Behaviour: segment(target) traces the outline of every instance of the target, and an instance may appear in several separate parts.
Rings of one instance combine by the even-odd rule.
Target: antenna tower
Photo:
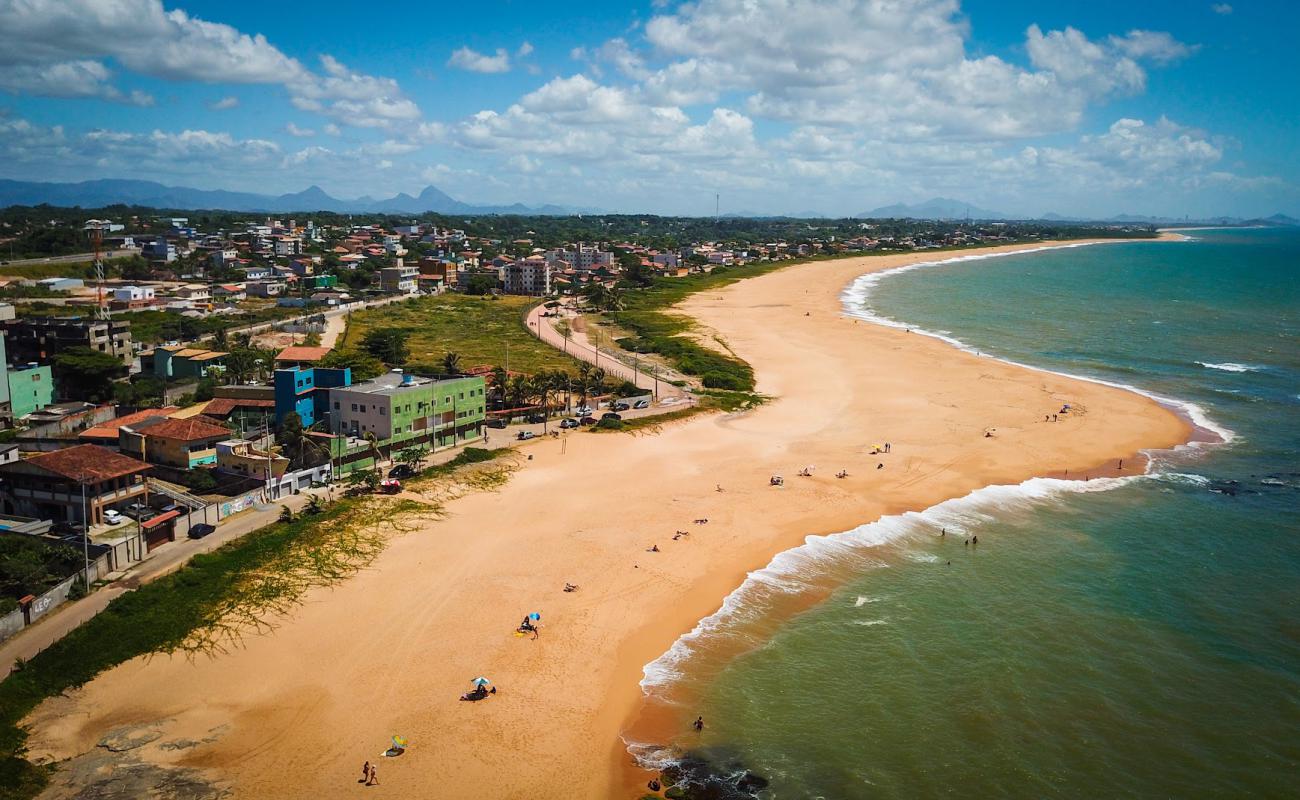
[[[94,248],[94,268],[97,293],[96,318],[105,319],[110,319],[110,311],[105,299],[105,272],[102,257],[102,249],[103,233],[110,223],[98,220],[91,220],[86,223],[85,228],[89,232]]]

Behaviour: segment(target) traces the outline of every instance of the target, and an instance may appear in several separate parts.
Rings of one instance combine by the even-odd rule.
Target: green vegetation
[[[385,364],[391,366],[396,366],[406,363],[410,353],[406,340],[408,335],[406,331],[401,329],[384,327],[370,329],[361,340],[361,345],[364,350]]]
[[[154,345],[169,341],[189,341],[204,335],[255,324],[282,320],[301,315],[302,309],[280,307],[271,302],[254,305],[245,302],[246,310],[236,314],[216,315],[204,318],[191,318],[164,311],[142,311],[114,316],[131,322],[133,340],[148,345]]]
[[[521,318],[537,300],[520,296],[505,296],[495,299],[462,295],[441,295],[417,298],[377,308],[353,312],[347,330],[338,347],[343,352],[363,352],[363,343],[373,330],[396,331],[405,334],[411,370],[440,372],[447,352],[459,354],[458,366],[465,368],[488,364],[505,366],[507,345],[509,350],[509,367],[512,372],[534,373],[556,369],[573,370],[577,362],[530,335],[522,326]]]
[[[0,614],[7,613],[17,606],[16,600],[28,595],[40,596],[82,568],[84,560],[82,552],[73,547],[19,534],[0,536]]]
[[[251,632],[267,630],[275,618],[293,608],[309,588],[340,582],[370,562],[381,552],[393,521],[408,513],[429,510],[428,506],[409,500],[395,502],[366,497],[340,499],[314,515],[307,509],[290,521],[272,524],[208,553],[197,555],[179,570],[115,598],[105,610],[26,663],[0,684],[0,800],[26,800],[41,792],[48,780],[49,768],[35,765],[24,759],[26,734],[18,723],[42,701],[88,682],[101,672],[137,656],[157,652],[219,652]],[[420,478],[445,477],[461,467],[494,459],[499,452],[466,447],[455,459],[422,472]],[[473,475],[465,479],[473,489],[481,485]]]
[[[633,332],[635,336],[618,339],[617,343],[626,350],[642,353],[656,353],[665,357],[682,373],[699,377],[706,388],[740,392],[753,392],[754,380],[752,368],[743,360],[704,345],[685,335],[692,329],[693,321],[682,315],[666,313],[667,309],[694,293],[718,288],[745,278],[757,276],[791,264],[803,262],[786,261],[754,264],[738,267],[719,267],[708,273],[700,273],[681,278],[661,278],[644,288],[623,293],[620,300],[624,310],[606,312],[618,326]]]
[[[53,358],[53,376],[62,395],[92,402],[102,402],[114,398],[114,379],[126,374],[128,368],[120,359],[110,354],[93,350],[88,347],[74,347],[60,351]]]

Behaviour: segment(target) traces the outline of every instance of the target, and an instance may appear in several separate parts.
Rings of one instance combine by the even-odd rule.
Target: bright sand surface
[[[335,588],[317,590],[272,633],[247,637],[240,649],[212,658],[144,657],[115,668],[66,698],[47,702],[32,717],[31,755],[65,758],[89,751],[110,728],[156,724],[163,737],[132,752],[147,761],[200,768],[242,797],[340,797],[363,791],[404,797],[503,798],[636,796],[620,734],[640,706],[642,667],[663,653],[753,571],[810,535],[844,531],[890,513],[924,508],[989,484],[1020,482],[1032,476],[1089,473],[1124,456],[1129,472],[1139,468],[1135,452],[1184,443],[1192,430],[1180,417],[1138,394],[980,358],[932,338],[845,318],[838,295],[859,274],[937,257],[928,253],[826,261],[795,266],[692,297],[682,308],[755,367],[760,390],[774,400],[748,414],[695,416],[648,435],[577,433],[527,444],[520,469],[502,490],[456,499],[447,518],[396,538],[372,567]],[[361,789],[356,781],[363,760],[374,761],[394,733],[408,737],[412,747],[399,759],[379,759],[379,788]],[[501,693],[477,704],[456,701],[477,674],[493,679]],[[536,641],[512,635],[525,612],[541,612],[544,628]],[[1041,420],[1066,402],[1080,412],[1052,425]],[[181,738],[212,741],[181,750],[157,746]],[[871,443],[890,441],[891,455],[868,455]],[[813,478],[795,477],[804,464],[819,465]],[[768,487],[773,473],[787,477],[783,490]],[[577,593],[562,592],[565,581],[581,585]]]

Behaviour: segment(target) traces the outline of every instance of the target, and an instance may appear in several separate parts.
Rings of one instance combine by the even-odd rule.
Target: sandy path
[[[964,353],[934,339],[845,319],[839,312],[838,291],[859,273],[935,257],[928,253],[822,262],[782,270],[691,299],[684,309],[721,334],[757,371],[760,390],[779,399],[745,415],[696,418],[670,425],[654,436],[584,434],[525,446],[533,456],[500,493],[472,495],[450,505],[451,517],[396,540],[370,570],[334,589],[318,591],[273,634],[248,639],[243,649],[214,659],[141,658],[108,672],[67,699],[46,703],[34,716],[33,753],[65,758],[90,750],[106,730],[125,724],[155,723],[166,741],[179,737],[216,740],[177,752],[150,745],[133,752],[145,760],[199,768],[232,784],[238,797],[350,796],[362,761],[376,757],[394,732],[412,739],[407,755],[380,765],[381,792],[403,797],[530,798],[556,792],[573,797],[619,797],[624,776],[618,734],[638,704],[641,666],[662,653],[751,571],[810,534],[842,531],[887,513],[920,509],[991,483],[1013,483],[1066,468],[1080,472],[1139,450],[1184,442],[1190,428],[1171,413],[1136,394],[1010,366]],[[477,705],[455,701],[479,673],[495,679],[502,693]],[[545,627],[538,641],[515,638],[512,629],[528,611],[541,611]],[[1067,401],[1087,413],[1053,425],[1040,421]],[[883,439],[894,444],[891,456],[868,456],[867,446]],[[792,477],[806,462],[823,467],[812,480]],[[791,477],[784,492],[766,486],[774,471]],[[692,529],[692,537],[671,542],[675,529]],[[582,585],[576,594],[561,591],[565,580]],[[845,481],[831,476],[841,466],[853,474]]]

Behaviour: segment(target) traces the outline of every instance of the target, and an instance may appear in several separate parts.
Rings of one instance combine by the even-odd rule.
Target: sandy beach
[[[639,707],[641,670],[720,603],[750,572],[811,535],[842,531],[891,513],[924,508],[993,483],[1018,483],[1035,476],[1108,474],[1122,457],[1128,474],[1141,469],[1140,450],[1178,445],[1193,435],[1188,422],[1139,394],[983,359],[931,338],[843,316],[839,295],[855,276],[943,256],[921,253],[825,261],[791,267],[692,297],[681,309],[753,366],[768,404],[746,414],[698,416],[643,435],[575,433],[522,446],[519,470],[499,492],[469,495],[450,504],[448,517],[396,537],[370,569],[335,588],[318,590],[272,633],[247,637],[242,648],[214,658],[144,657],[115,668],[67,697],[49,701],[32,715],[31,756],[68,759],[94,750],[106,733],[130,725],[154,737],[127,756],[230,789],[237,798],[341,797],[364,793],[437,798],[636,797],[620,734]],[[412,742],[400,759],[380,759],[378,788],[356,783],[363,761],[375,761],[394,733]],[[490,677],[501,692],[482,703],[456,701],[478,674]],[[513,635],[527,612],[540,612],[543,627],[537,640]],[[1067,402],[1077,411],[1055,424],[1042,420]],[[56,775],[51,798],[73,793]],[[869,455],[871,444],[891,442],[889,455]],[[813,478],[795,477],[805,464],[819,465]],[[768,487],[771,474],[785,475],[784,489]]]

